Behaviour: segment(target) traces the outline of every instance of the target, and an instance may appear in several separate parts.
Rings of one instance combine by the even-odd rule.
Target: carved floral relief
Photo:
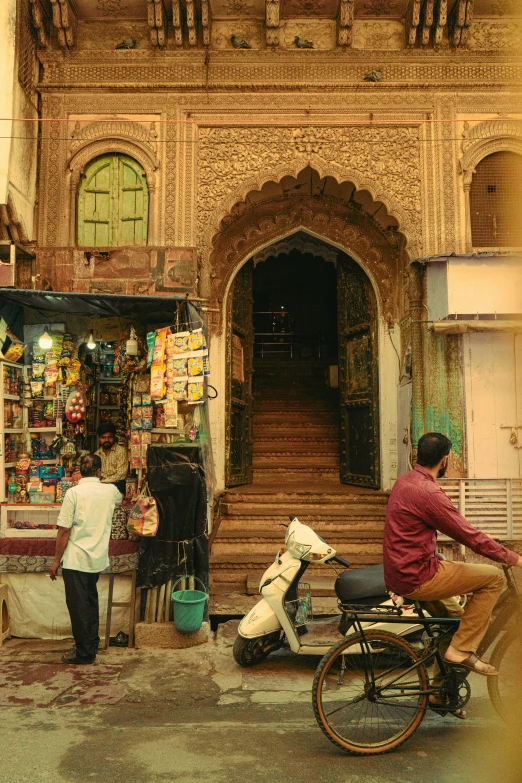
[[[382,50],[396,50],[403,49],[405,45],[405,32],[404,23],[397,21],[391,21],[363,20],[355,19],[353,27],[353,31],[352,48],[356,49],[381,51]]]
[[[521,23],[514,20],[508,21],[493,21],[476,19],[470,29],[468,44],[469,49],[474,50],[486,51],[495,50],[521,50],[521,34],[522,32]]]
[[[337,179],[353,181],[357,188],[369,190],[374,198],[383,201],[400,222],[400,227],[414,244],[419,238],[421,201],[420,192],[420,166],[417,127],[403,126],[369,127],[349,126],[341,128],[308,126],[299,128],[257,127],[200,127],[198,171],[198,210],[199,234],[203,243],[210,241],[221,219],[236,201],[243,199],[248,191],[258,189],[268,180],[279,181],[284,175],[297,173],[308,164],[320,171],[321,176],[330,175]]]
[[[211,30],[211,36],[212,46],[217,49],[233,49],[231,41],[232,34],[242,38],[250,45],[252,49],[258,49],[265,48],[265,34],[262,21],[260,20],[242,18],[242,19],[230,21],[214,21]]]
[[[295,40],[296,36],[308,40],[314,44],[314,49],[323,50],[336,49],[336,21],[325,19],[290,19],[281,21],[280,29],[279,44],[281,49],[296,49]]]

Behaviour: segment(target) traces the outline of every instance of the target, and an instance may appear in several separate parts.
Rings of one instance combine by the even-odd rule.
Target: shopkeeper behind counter
[[[127,449],[123,446],[116,443],[116,427],[110,421],[99,425],[97,432],[100,448],[95,452],[101,459],[102,464],[101,473],[101,482],[114,484],[125,498],[125,480],[128,470],[128,460]]]

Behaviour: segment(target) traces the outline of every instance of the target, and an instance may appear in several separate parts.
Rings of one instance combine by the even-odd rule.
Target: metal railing
[[[495,537],[509,540],[522,539],[522,479],[518,478],[508,479],[451,479],[439,479],[440,485],[449,496],[462,515],[472,524],[480,530]]]

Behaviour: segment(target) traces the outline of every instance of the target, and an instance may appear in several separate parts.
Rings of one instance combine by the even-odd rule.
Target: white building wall
[[[464,367],[465,377],[468,474],[470,478],[518,478],[522,476],[522,335],[506,333],[497,334],[483,333],[463,335]]]

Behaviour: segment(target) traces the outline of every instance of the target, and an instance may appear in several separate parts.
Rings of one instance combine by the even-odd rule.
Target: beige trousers
[[[464,563],[452,561],[440,561],[438,571],[434,576],[406,598],[426,602],[448,599],[456,595],[470,594],[462,615],[459,627],[452,638],[452,645],[461,651],[475,652],[486,632],[495,603],[505,587],[505,578],[501,570],[494,566]]]

